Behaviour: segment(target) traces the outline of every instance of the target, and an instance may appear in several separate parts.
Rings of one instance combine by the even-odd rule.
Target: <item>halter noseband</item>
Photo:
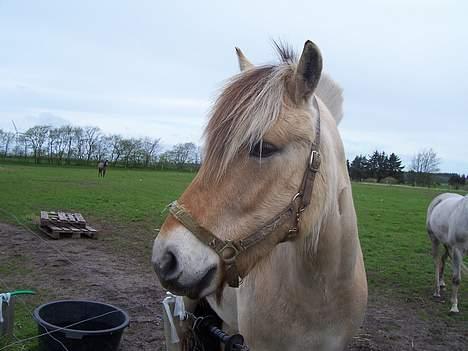
[[[224,240],[220,239],[207,229],[201,226],[182,205],[175,201],[169,205],[169,210],[172,215],[203,243],[211,248],[219,255],[225,266],[225,274],[227,283],[231,287],[238,288],[241,280],[249,272],[240,273],[237,265],[239,256],[257,244],[263,241],[273,233],[277,232],[289,223],[288,228],[285,234],[270,245],[271,249],[279,243],[286,241],[293,240],[297,237],[301,215],[310,203],[313,190],[315,177],[320,167],[321,161],[321,157],[319,152],[320,140],[320,107],[314,95],[314,100],[317,107],[318,115],[315,140],[312,144],[310,153],[302,181],[299,189],[285,209],[272,219],[253,233],[242,239],[238,240]]]

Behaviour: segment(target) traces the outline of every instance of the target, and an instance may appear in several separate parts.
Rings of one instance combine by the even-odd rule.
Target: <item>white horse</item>
[[[194,300],[205,298],[222,320],[227,331],[242,333],[252,351],[298,350],[343,351],[363,321],[367,300],[367,284],[345,154],[337,126],[342,116],[342,94],[338,85],[322,73],[322,57],[316,45],[307,41],[299,61],[289,49],[278,48],[282,61],[279,65],[253,66],[237,48],[241,72],[228,83],[215,104],[205,133],[206,139],[205,157],[199,173],[177,202],[171,205],[171,211],[154,243],[152,262],[162,285],[175,294],[187,296]]]
[[[452,267],[453,271],[452,282],[453,283],[450,312],[455,313],[459,313],[458,304],[458,291],[461,279],[461,271],[468,271],[463,262],[464,253],[468,252],[468,196],[462,196],[458,194],[449,193],[445,193],[438,196],[430,203],[427,214],[427,230],[432,243],[432,254],[435,266],[435,288],[434,297],[440,297],[440,288],[445,286],[443,276],[446,257],[450,256],[452,260]],[[439,245],[444,244],[445,250],[444,255],[440,255]]]

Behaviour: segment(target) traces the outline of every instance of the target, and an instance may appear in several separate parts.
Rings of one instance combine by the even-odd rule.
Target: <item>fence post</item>
[[[3,319],[4,319],[3,323],[0,323],[0,336],[12,336],[13,332],[14,322],[14,313],[15,297],[11,296],[8,304],[4,302],[2,305]]]

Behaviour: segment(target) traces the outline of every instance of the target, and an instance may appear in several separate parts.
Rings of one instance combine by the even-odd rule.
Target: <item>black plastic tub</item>
[[[117,351],[123,331],[129,325],[129,318],[127,313],[121,309],[112,305],[98,302],[82,300],[63,300],[61,301],[50,302],[37,307],[34,311],[34,318],[38,325],[39,334],[42,335],[39,339],[39,349],[42,351],[61,351],[65,350],[61,343],[70,351]]]

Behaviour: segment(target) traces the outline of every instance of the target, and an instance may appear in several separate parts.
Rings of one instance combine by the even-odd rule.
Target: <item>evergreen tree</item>
[[[398,181],[402,181],[403,176],[403,172],[404,166],[402,166],[402,162],[400,158],[394,153],[391,153],[388,159],[388,172],[389,176],[390,176],[398,180]]]
[[[388,170],[388,158],[385,153],[386,152],[378,153],[377,151],[378,156],[377,157],[377,171],[376,173],[377,177],[377,182],[381,183],[381,180],[389,175]]]
[[[367,174],[369,178],[373,178],[378,179],[378,175],[380,154],[377,150],[371,155],[369,155],[369,158],[367,164]]]
[[[466,179],[465,175],[453,174],[449,177],[448,184],[456,189],[458,189],[466,184]]]
[[[349,169],[350,178],[353,180],[357,181],[361,181],[366,178],[367,178],[367,160],[365,156],[360,155],[355,157],[350,166]]]
[[[403,168],[401,159],[394,153],[391,153],[389,157],[384,151],[380,152],[377,149],[373,154],[369,155],[367,163],[367,177],[375,178],[379,183],[383,179],[387,177],[392,177],[399,181],[403,181]]]
[[[388,168],[388,158],[384,152],[380,152],[376,150],[372,155],[369,155],[368,167],[368,171],[369,177],[375,178],[379,182],[384,178],[389,175]]]

